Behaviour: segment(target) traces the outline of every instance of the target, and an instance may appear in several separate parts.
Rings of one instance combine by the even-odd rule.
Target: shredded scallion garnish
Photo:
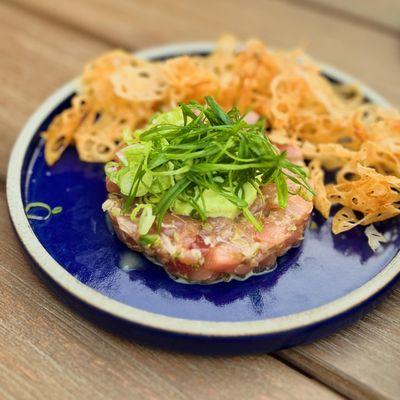
[[[25,208],[25,212],[28,219],[33,220],[43,221],[49,219],[52,215],[56,215],[62,212],[63,210],[62,206],[57,206],[53,208],[52,208],[47,204],[43,202],[32,202],[28,204],[27,204]],[[33,214],[29,212],[34,209],[40,209],[45,211],[45,213],[43,214]]]
[[[106,167],[106,173],[109,179],[120,187],[124,202],[124,212],[141,219],[141,234],[146,234],[155,218],[159,230],[166,213],[171,210],[177,213],[178,204],[189,215],[204,221],[209,215],[210,201],[206,202],[211,194],[218,197],[220,203],[227,202],[237,208],[258,230],[262,229],[261,224],[250,211],[249,192],[253,192],[257,196],[262,196],[260,187],[269,183],[276,184],[278,203],[283,208],[287,206],[289,192],[287,180],[291,180],[311,194],[312,190],[307,181],[307,173],[302,167],[294,164],[270,142],[265,133],[265,121],[262,117],[254,124],[249,124],[235,107],[227,113],[218,105],[212,97],[206,97],[204,105],[194,102],[183,104],[171,112],[156,115],[146,128],[132,133],[124,131],[124,136],[127,146],[120,151],[120,163],[110,162]]]

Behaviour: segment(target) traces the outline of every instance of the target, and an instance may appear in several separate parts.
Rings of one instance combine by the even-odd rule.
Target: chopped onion
[[[152,206],[149,204],[144,207],[140,217],[138,226],[139,230],[140,235],[145,235],[148,233],[152,226],[156,218],[152,211]]]

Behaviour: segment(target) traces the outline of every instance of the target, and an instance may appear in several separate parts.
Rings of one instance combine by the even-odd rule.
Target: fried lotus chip
[[[349,230],[353,228],[359,224],[359,222],[354,212],[351,208],[347,207],[342,207],[334,216],[332,222],[332,231],[335,235]]]
[[[290,132],[294,132],[298,138],[304,141],[307,140],[313,143],[327,143],[348,139],[349,134],[345,128],[345,117],[347,110],[343,102],[326,80],[320,76],[318,68],[309,63],[304,65],[292,61],[291,65],[284,65],[282,70],[274,79],[271,84],[272,97],[271,104],[271,110],[273,117],[273,125],[277,128],[285,128]]]
[[[397,204],[392,204],[381,208],[381,209],[372,213],[367,214],[358,222],[362,225],[368,225],[372,223],[383,221],[394,217],[400,215],[400,206]]]
[[[304,81],[294,74],[280,74],[275,77],[271,83],[272,100],[271,103],[271,111],[273,118],[273,123],[275,128],[289,128],[294,118],[296,118],[302,96],[306,88]]]
[[[118,96],[126,100],[137,102],[158,101],[165,98],[167,90],[167,83],[161,69],[159,64],[146,63],[135,59],[135,63],[131,63],[120,68],[117,71],[110,75],[110,80],[112,84],[114,93]]]
[[[361,91],[356,85],[352,84],[338,84],[333,86],[333,89],[340,98],[345,102],[348,107],[358,107],[364,103],[364,97]]]
[[[82,90],[92,107],[98,110],[110,110],[110,108],[114,110],[126,106],[130,103],[121,98],[114,92],[110,76],[125,66],[128,66],[132,63],[136,63],[135,59],[129,54],[120,50],[116,50],[105,54],[90,62],[84,68],[82,79]]]
[[[358,152],[354,152],[352,157],[349,160],[336,174],[336,179],[339,184],[355,178],[358,176],[359,164],[360,166],[373,168],[378,174],[390,176],[400,177],[400,161],[395,155],[385,148],[374,142],[366,141]],[[368,171],[364,169],[363,172]],[[371,168],[369,172],[371,175]]]
[[[261,41],[251,40],[239,52],[235,38],[225,36],[217,44],[214,52],[206,57],[186,56],[160,62],[140,61],[130,54],[120,50],[109,52],[88,63],[83,72],[81,89],[73,100],[71,107],[55,118],[43,136],[46,141],[45,155],[48,164],[53,165],[68,145],[75,144],[82,161],[103,162],[110,160],[119,148],[124,128],[135,129],[144,125],[154,112],[168,110],[180,101],[197,100],[202,102],[205,95],[213,95],[226,110],[236,105],[242,113],[251,110],[266,117],[271,135],[282,145],[295,142],[301,146],[304,157],[310,161],[311,179],[316,193],[315,204],[324,216],[328,217],[331,202],[341,204],[344,208],[334,216],[334,231],[348,230],[357,224],[362,225],[386,219],[399,214],[400,140],[400,115],[397,111],[384,109],[375,105],[365,104],[361,94],[353,86],[333,85],[320,74],[319,67],[300,51],[288,52],[270,52]],[[323,170],[337,170],[336,183],[324,186]]]
[[[369,213],[360,218],[357,217],[352,209],[348,207],[342,207],[334,216],[332,222],[332,231],[335,235],[349,230],[359,225],[365,226],[377,222],[383,221],[400,215],[400,207],[398,204],[390,205],[383,206],[380,210]]]
[[[335,143],[325,143],[316,145],[309,142],[304,142],[301,148],[305,159],[319,160],[324,168],[328,170],[334,170],[343,166],[353,159],[357,153],[345,148],[341,144]]]
[[[45,158],[48,165],[53,166],[68,146],[74,142],[74,134],[77,128],[78,128],[87,112],[87,102],[83,96],[77,96],[72,101],[72,106],[64,111],[54,119],[47,130],[42,135],[46,142],[45,151]]]
[[[379,173],[386,175],[400,176],[400,160],[391,152],[385,148],[374,142],[367,141],[363,143],[359,151],[352,151],[337,143],[318,144],[316,145],[309,142],[304,142],[301,147],[305,159],[313,160],[317,159],[321,161],[323,167],[328,170],[333,170],[341,168],[338,172],[337,177],[338,182],[343,182],[348,180],[344,177],[348,174],[355,173],[357,168],[358,163],[364,166],[372,167]]]
[[[388,241],[387,240],[381,233],[377,231],[373,224],[370,224],[365,230],[365,234],[367,237],[370,248],[375,252],[380,247],[381,243],[385,243]]]
[[[188,56],[184,56],[168,60],[163,65],[163,71],[168,87],[168,101],[170,106],[175,106],[180,102],[186,102],[190,100],[194,100],[203,101],[205,96],[215,96],[219,86],[217,76],[199,63],[193,58]]]
[[[378,173],[388,175],[392,175],[400,177],[400,161],[394,154],[384,147],[381,146],[377,143],[368,141],[363,144],[359,152],[358,159],[361,164],[368,167],[373,167]]]
[[[238,45],[236,38],[229,35],[223,35],[216,43],[214,52],[207,57],[202,57],[198,59],[199,64],[203,66],[216,75],[219,87],[216,93],[216,100],[223,108],[228,110],[236,101],[238,97],[239,83],[239,79],[233,71]]]
[[[246,45],[244,49],[235,56],[233,65],[229,85],[225,85],[225,89],[218,98],[222,99],[227,98],[231,104],[236,104],[241,112],[246,112],[250,108],[262,115],[269,117],[271,115],[270,111],[271,95],[271,81],[280,73],[280,67],[278,59],[272,53],[268,51],[265,45],[260,40],[251,40]]]
[[[351,180],[336,184],[327,186],[327,193],[329,200],[333,203],[337,203],[363,213],[368,214],[374,213],[389,205],[394,204],[400,201],[400,179],[392,176],[385,176],[374,171],[374,169],[362,166],[361,164],[357,164],[356,172],[356,176]]]
[[[112,160],[122,140],[122,132],[125,127],[136,126],[135,114],[131,114],[122,119],[109,113],[99,113],[95,111],[91,111],[86,117],[79,128],[75,131],[75,140],[77,149],[81,160],[89,162],[106,162]]]
[[[230,35],[224,35],[216,42],[214,50],[208,57],[202,57],[198,59],[199,63],[213,72],[221,79],[225,82],[231,78],[230,73],[232,70],[237,49],[238,43],[235,37]]]
[[[379,106],[372,104],[366,104],[357,108],[351,117],[350,124],[355,136],[357,136],[361,142],[367,141],[368,140],[376,142],[380,142],[388,138],[394,137],[399,138],[400,134],[400,115],[398,111],[393,109],[385,109]]]
[[[331,203],[328,198],[326,188],[324,184],[324,171],[321,166],[321,163],[317,158],[309,163],[308,167],[310,172],[310,183],[313,188],[315,195],[313,199],[314,205],[319,212],[320,212],[326,220],[329,216],[331,207]]]
[[[145,63],[137,60],[129,54],[121,51],[112,51],[87,64],[84,70],[81,82],[82,93],[73,98],[72,107],[66,110],[53,120],[49,128],[44,134],[46,141],[45,156],[48,164],[53,165],[58,159],[69,144],[75,143],[81,160],[91,162],[106,162],[112,159],[122,139],[122,132],[124,128],[133,129],[146,122],[155,110],[154,102],[149,102],[149,97],[143,98],[139,92],[135,100],[141,100],[143,104],[122,97],[118,90],[114,90],[112,78],[117,71],[123,71],[127,68],[141,68]]]

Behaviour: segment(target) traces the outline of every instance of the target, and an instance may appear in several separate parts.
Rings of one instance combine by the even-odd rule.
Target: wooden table
[[[0,399],[11,399],[286,399],[381,398],[400,399],[400,290],[398,285],[384,302],[373,312],[351,327],[323,340],[270,355],[256,355],[225,358],[177,354],[143,346],[105,331],[86,320],[62,302],[35,274],[10,225],[4,193],[7,162],[12,143],[27,118],[43,99],[64,82],[79,73],[85,61],[112,47],[134,49],[176,41],[210,40],[225,32],[233,32],[241,38],[256,36],[276,47],[305,46],[311,54],[356,76],[379,91],[396,105],[400,106],[399,30],[400,26],[400,6],[397,0],[317,1],[195,0],[86,0],[53,1],[49,0],[16,0],[0,2],[0,122],[2,138],[0,152]]]

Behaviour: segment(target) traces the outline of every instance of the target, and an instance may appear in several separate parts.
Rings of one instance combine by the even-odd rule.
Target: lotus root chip
[[[400,115],[398,111],[367,103],[355,85],[342,84],[334,85],[321,75],[319,67],[299,49],[291,52],[270,51],[260,40],[251,40],[239,49],[235,38],[226,35],[216,44],[214,52],[206,56],[182,56],[163,61],[143,61],[125,51],[117,50],[106,53],[87,63],[83,71],[78,90],[69,107],[56,117],[44,133],[46,162],[52,166],[69,145],[75,145],[81,160],[89,162],[105,162],[112,159],[123,143],[122,129],[128,128],[133,131],[144,126],[155,112],[166,111],[183,102],[194,100],[204,103],[204,96],[211,94],[226,111],[236,105],[242,113],[251,110],[266,118],[266,125],[272,137],[278,144],[297,143],[301,148],[304,158],[309,161],[310,179],[316,193],[314,204],[324,217],[328,217],[331,204],[339,204],[342,208],[334,215],[332,228],[335,233],[389,218],[398,215],[400,164]],[[328,184],[324,182],[324,171],[334,171],[335,180]]]
[[[311,161],[309,165],[310,175],[310,183],[315,193],[315,195],[313,199],[315,208],[326,218],[328,219],[331,207],[331,203],[327,195],[326,188],[324,184],[324,171],[321,166],[321,162],[316,159]]]

